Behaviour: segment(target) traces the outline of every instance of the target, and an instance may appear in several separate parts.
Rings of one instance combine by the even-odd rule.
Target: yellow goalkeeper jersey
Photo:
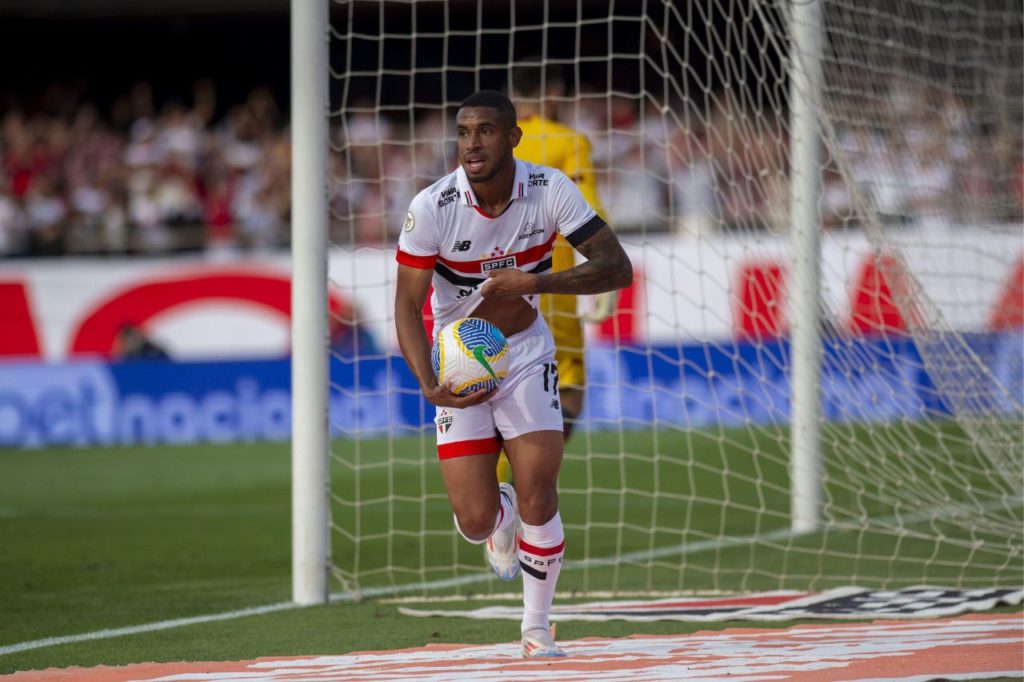
[[[514,151],[515,156],[527,161],[556,168],[564,173],[577,184],[587,202],[604,219],[604,210],[599,199],[591,156],[590,143],[584,135],[566,126],[539,116],[532,116],[518,121],[524,135]],[[582,330],[577,314],[576,295],[545,295],[541,298],[541,310],[552,330],[559,358],[560,381],[563,385],[582,386],[582,351],[583,343]],[[557,237],[552,256],[552,271],[560,271],[573,267],[575,263],[574,249],[561,237]]]
[[[590,143],[584,135],[562,124],[537,116],[533,116],[519,120],[518,124],[523,131],[523,137],[514,151],[515,156],[527,161],[556,168],[564,173],[577,184],[587,202],[604,218],[603,209],[598,194],[591,157]]]

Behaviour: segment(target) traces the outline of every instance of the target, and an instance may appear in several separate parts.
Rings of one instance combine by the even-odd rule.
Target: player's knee
[[[558,510],[558,499],[557,488],[546,486],[536,490],[519,492],[518,502],[520,517],[524,522],[533,525],[542,525],[554,517]]]
[[[468,541],[474,544],[480,544],[486,541],[493,531],[495,526],[495,514],[493,510],[485,512],[475,509],[469,511],[455,512],[454,517],[456,528],[461,535]]]

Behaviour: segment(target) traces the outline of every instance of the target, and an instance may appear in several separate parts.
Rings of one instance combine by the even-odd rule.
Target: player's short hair
[[[511,91],[514,97],[537,99],[543,94],[545,89],[550,90],[553,84],[558,84],[559,88],[564,81],[561,66],[555,63],[541,64],[539,57],[533,57],[513,67],[511,74]]]
[[[475,107],[482,107],[493,108],[497,111],[499,119],[511,129],[517,125],[517,115],[515,107],[510,99],[503,93],[492,90],[481,90],[474,93],[462,101],[460,108]]]

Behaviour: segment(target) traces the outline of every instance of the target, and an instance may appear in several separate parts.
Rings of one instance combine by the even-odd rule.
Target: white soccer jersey
[[[550,272],[552,251],[556,235],[560,233],[574,246],[583,242],[604,226],[604,222],[586,202],[577,187],[562,171],[517,160],[512,203],[499,217],[491,217],[481,210],[462,166],[419,193],[412,201],[399,241],[397,259],[403,265],[434,270],[431,303],[436,331],[451,321],[469,316],[482,301],[481,286],[490,270],[513,267],[536,274]],[[539,295],[523,296],[535,309],[539,304]]]

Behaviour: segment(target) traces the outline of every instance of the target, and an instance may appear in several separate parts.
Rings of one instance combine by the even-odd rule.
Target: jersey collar
[[[515,164],[516,168],[512,196],[512,200],[525,198],[527,194],[529,183],[529,173],[526,164],[520,160],[515,159]],[[479,207],[477,200],[466,175],[464,169],[460,163],[456,171],[456,175],[457,185],[461,199],[467,206]]]

